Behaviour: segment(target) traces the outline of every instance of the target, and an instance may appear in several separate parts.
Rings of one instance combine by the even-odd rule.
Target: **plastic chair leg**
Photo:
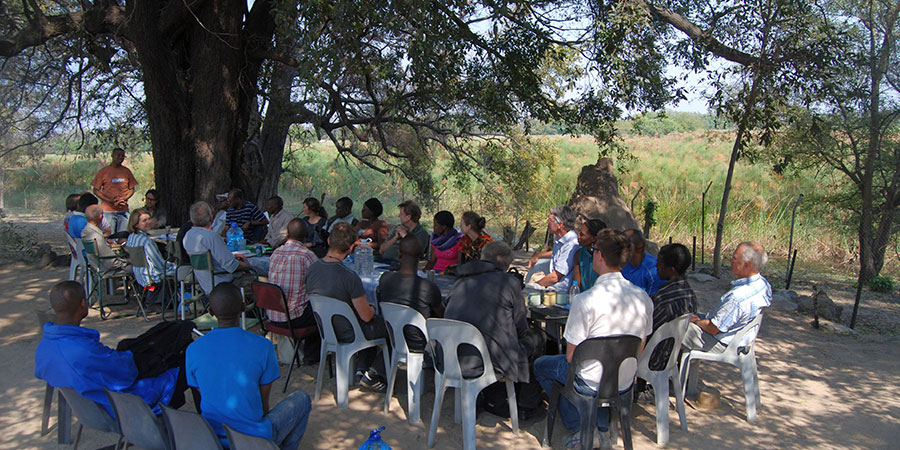
[[[461,407],[462,411],[463,439],[463,450],[475,450],[476,446],[476,399],[479,393],[474,389],[467,389],[465,383],[456,391],[458,392],[462,391],[460,396],[462,403]]]
[[[505,381],[508,399],[508,406],[510,414],[512,424],[512,428],[515,435],[519,435],[519,426],[517,405],[517,401],[515,393],[514,383],[510,380]]]
[[[421,416],[420,407],[422,400],[424,387],[423,354],[419,353],[412,353],[407,356],[407,384],[408,406],[408,423],[413,425],[422,423]]]
[[[757,374],[755,358],[745,357],[741,359],[741,372],[744,386],[746,403],[746,420],[749,422],[757,422],[757,399],[759,399]]]
[[[350,379],[351,361],[353,354],[339,347],[335,355],[336,375],[336,387],[335,391],[336,401],[338,408],[344,409],[348,408],[348,395]]]
[[[320,395],[323,381],[325,373],[325,367],[327,364],[327,354],[328,356],[327,345],[323,341],[321,345],[319,366],[318,368],[316,380],[316,386],[314,396],[314,400],[318,402]]]
[[[61,392],[57,391],[57,405],[58,409],[57,418],[57,443],[60,444],[67,445],[71,442],[72,411]]]
[[[387,389],[386,391],[384,407],[384,413],[386,414],[389,412],[390,402],[393,395],[396,378],[399,371],[400,361],[400,356],[399,352],[395,351],[392,356],[391,364],[388,366],[389,370]],[[407,379],[410,375],[408,372]]]
[[[669,439],[669,432],[668,399],[669,395],[668,382],[667,378],[661,372],[656,372],[650,380],[648,380],[653,388],[656,412],[657,444],[661,446],[666,444]]]
[[[688,431],[688,426],[686,418],[684,395],[680,380],[680,378],[673,368],[673,372],[669,375],[676,397],[676,409],[678,413],[682,430],[686,432]]]
[[[630,412],[633,395],[633,390],[629,390],[625,393],[619,395],[619,401],[618,410],[622,429],[623,445],[626,450],[633,450],[631,431],[630,428]],[[667,406],[666,408],[666,416],[668,413]]]
[[[459,424],[462,422],[462,409],[461,411],[462,406],[461,395],[462,397],[461,387],[454,388],[454,423]]]
[[[430,424],[427,444],[428,448],[433,448],[436,440],[436,432],[442,406],[444,395],[446,391],[446,386],[444,386],[444,380],[440,373],[436,371],[435,376],[435,401]]]
[[[579,411],[581,419],[581,450],[592,450],[593,446],[593,437],[596,427],[598,409],[595,402],[590,402],[586,404],[583,404]],[[610,428],[612,431],[614,422],[611,419],[610,424]]]

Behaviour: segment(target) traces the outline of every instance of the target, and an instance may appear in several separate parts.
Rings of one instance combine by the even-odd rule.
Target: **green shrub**
[[[877,276],[869,281],[869,286],[872,291],[877,292],[891,292],[893,289],[893,285],[892,281],[889,277],[885,276]]]

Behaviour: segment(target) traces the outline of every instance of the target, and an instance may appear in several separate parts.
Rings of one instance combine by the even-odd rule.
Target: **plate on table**
[[[233,251],[232,254],[237,255],[242,255],[246,257],[255,256],[255,253],[248,250],[241,250],[239,251]]]

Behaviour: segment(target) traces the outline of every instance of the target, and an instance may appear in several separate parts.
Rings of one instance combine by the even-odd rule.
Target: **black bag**
[[[176,321],[161,322],[142,334],[134,338],[123,339],[117,346],[116,351],[131,351],[138,371],[138,379],[153,377],[157,376],[170,369],[184,366],[186,348],[194,340],[191,335],[194,325],[191,321],[174,320]]]

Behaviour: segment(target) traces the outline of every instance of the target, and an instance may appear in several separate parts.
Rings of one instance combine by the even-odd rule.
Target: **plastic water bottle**
[[[568,291],[567,295],[558,295],[556,303],[558,305],[566,305],[570,303],[575,295],[577,295],[580,291],[580,287],[577,280],[573,280],[571,285]]]
[[[229,229],[226,233],[226,243],[229,250],[233,252],[239,250],[238,245],[238,239],[237,231],[240,230],[235,222],[231,222],[229,225]]]
[[[365,441],[359,449],[360,450],[391,450],[390,446],[382,440],[380,434],[386,428],[383,426],[378,428],[371,431],[368,440]]]
[[[354,262],[355,270],[361,275],[367,275],[373,273],[374,267],[373,250],[370,245],[371,239],[363,239],[354,251]]]
[[[580,289],[577,280],[573,280],[571,286],[568,291],[569,296],[571,297],[580,293]]]

